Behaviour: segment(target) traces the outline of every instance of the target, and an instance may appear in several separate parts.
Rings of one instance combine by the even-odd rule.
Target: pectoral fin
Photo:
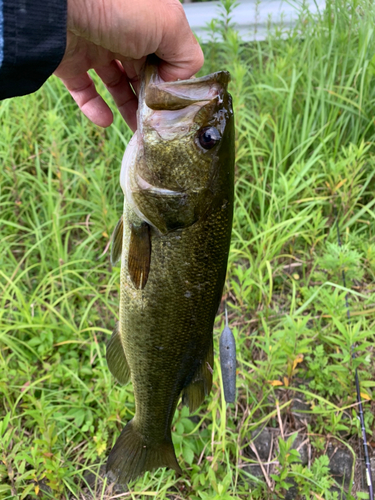
[[[121,216],[113,232],[112,236],[111,259],[111,263],[113,267],[121,257],[122,250],[123,234],[123,216]]]
[[[182,395],[182,403],[190,407],[189,408],[190,412],[194,412],[202,403],[206,395],[208,395],[211,390],[212,384],[213,352],[213,345],[212,342],[205,358],[202,363],[198,368],[190,384],[184,388]]]
[[[150,226],[144,222],[137,226],[134,224],[131,225],[131,233],[128,260],[128,268],[131,280],[137,289],[143,289],[147,282],[150,269],[151,255],[151,243]]]
[[[112,374],[121,384],[125,385],[129,381],[130,377],[130,371],[122,344],[119,331],[119,324],[117,324],[113,333],[106,347],[106,356],[107,362],[109,369]]]

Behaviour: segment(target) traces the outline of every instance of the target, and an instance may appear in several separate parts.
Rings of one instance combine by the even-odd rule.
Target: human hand
[[[179,0],[68,0],[68,21],[67,46],[63,59],[54,73],[61,79],[84,114],[94,123],[103,127],[109,126],[113,120],[112,111],[97,92],[94,84],[87,71],[93,68],[109,90],[120,112],[132,130],[136,130],[136,113],[138,101],[131,86],[137,90],[140,70],[148,54],[155,53],[161,60],[159,71],[161,78],[167,81],[189,78],[199,70],[203,63],[203,53],[191,31]]]

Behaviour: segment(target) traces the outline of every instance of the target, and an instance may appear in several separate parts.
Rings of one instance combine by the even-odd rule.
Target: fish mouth
[[[193,77],[187,80],[178,80],[170,82],[163,81],[159,75],[156,56],[153,55],[148,57],[143,70],[139,98],[139,103],[145,103],[147,107],[153,110],[180,110],[192,104],[211,100],[216,98],[222,93],[226,91],[230,80],[230,76],[229,72],[225,71],[216,72],[202,77]]]
[[[224,71],[205,76],[198,78],[192,78],[188,80],[179,80],[172,82],[166,82],[162,81],[155,70],[146,68],[146,71],[152,71],[149,78],[145,78],[144,100],[147,107],[153,110],[180,110],[194,104],[207,102],[220,97],[221,93],[226,90],[230,79],[229,73]]]
[[[139,98],[139,105],[137,117],[139,146],[141,150],[145,129],[154,129],[163,140],[171,140],[177,136],[181,137],[188,134],[191,129],[200,110],[209,104],[219,107],[223,102],[223,97],[226,92],[231,75],[226,71],[216,72],[202,77],[166,82],[160,78],[154,57],[148,57],[142,74]]]

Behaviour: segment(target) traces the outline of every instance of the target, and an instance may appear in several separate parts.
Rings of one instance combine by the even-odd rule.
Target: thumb
[[[198,42],[194,36],[188,23],[183,7],[179,1],[166,2],[168,9],[168,15],[164,17],[165,21],[165,25],[162,40],[155,54],[161,59],[159,67],[159,74],[162,79],[166,81],[173,81],[179,79],[188,79],[200,70],[204,62],[203,52]]]

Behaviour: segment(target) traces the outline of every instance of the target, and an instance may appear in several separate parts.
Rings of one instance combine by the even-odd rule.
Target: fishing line
[[[369,458],[368,447],[365,428],[363,408],[361,399],[359,377],[357,368],[355,368],[355,376],[356,396],[358,407],[358,416],[360,423],[362,434],[364,454],[365,459],[366,475],[367,482],[369,493],[369,500],[374,500],[374,493],[372,477],[371,472],[371,466]],[[339,217],[335,206],[336,225],[338,245],[340,249],[342,247],[341,242],[339,227]],[[348,324],[351,325],[351,320],[349,304],[348,297],[348,293],[346,293],[345,298],[345,302],[347,313]],[[355,344],[351,345],[351,356],[353,360],[357,357],[354,350]],[[345,271],[343,268],[342,273],[342,279],[344,287],[346,288],[346,278]]]

